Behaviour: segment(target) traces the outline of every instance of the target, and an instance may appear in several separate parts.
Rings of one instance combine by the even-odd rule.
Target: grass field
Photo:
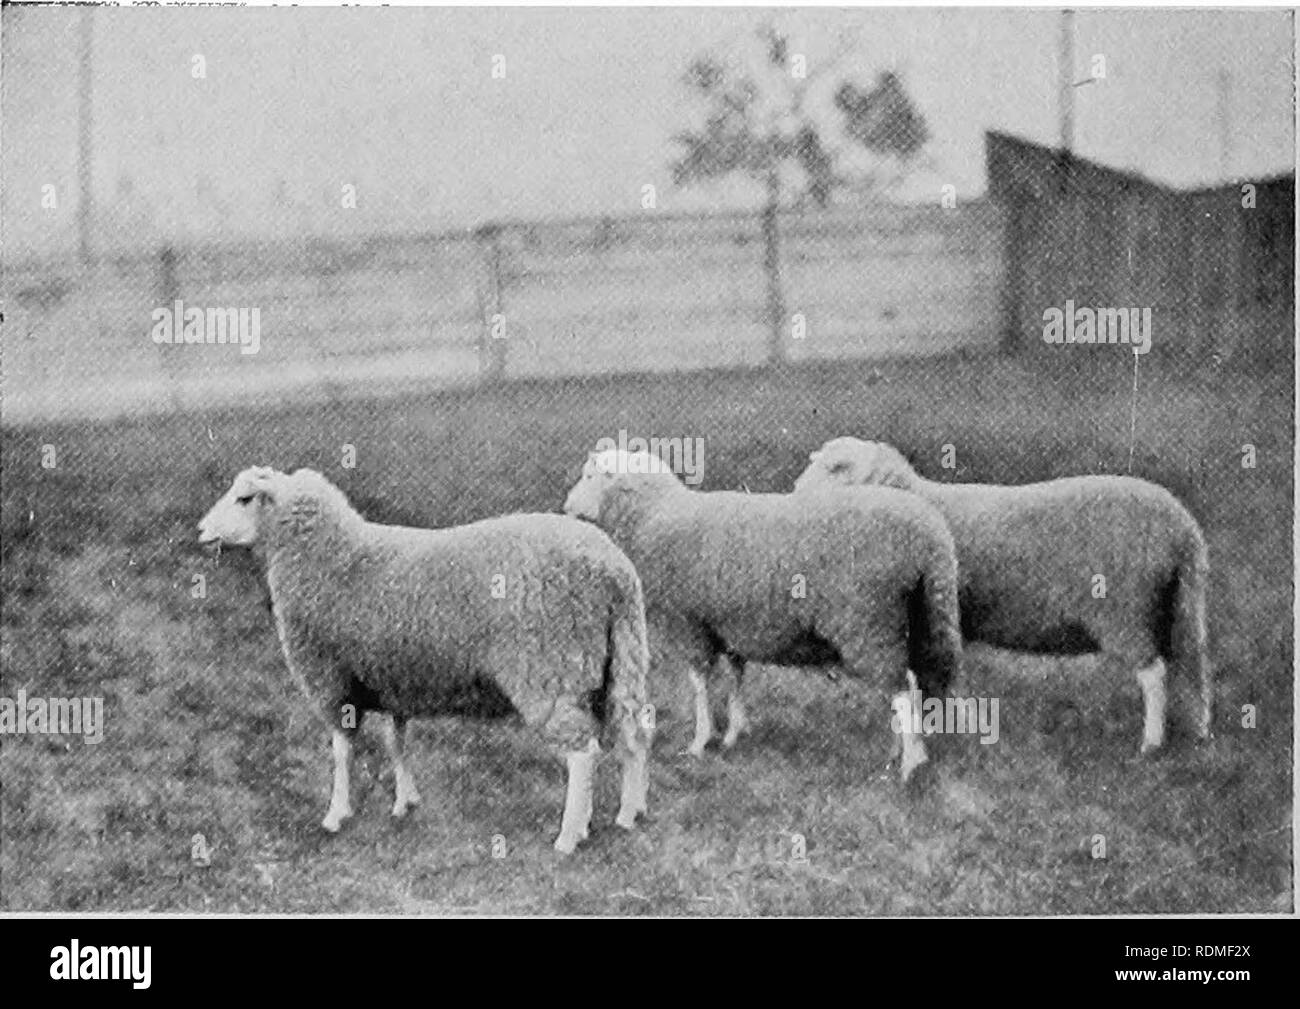
[[[7,735],[0,750],[0,907],[6,910],[666,914],[993,914],[1290,910],[1292,858],[1292,392],[1290,371],[1260,376],[1213,368],[1191,374],[1154,354],[1143,357],[1132,471],[1171,487],[1204,523],[1212,555],[1211,644],[1221,690],[1214,743],[1200,747],[1177,736],[1157,759],[1134,761],[1142,710],[1133,677],[1090,660],[1054,661],[969,649],[963,690],[1000,699],[1001,740],[950,739],[929,789],[906,794],[883,768],[891,740],[883,691],[798,670],[755,670],[752,733],[733,752],[688,760],[678,686],[653,680],[662,726],[654,754],[650,821],[630,837],[611,825],[617,794],[613,760],[603,767],[592,840],[566,861],[553,854],[564,774],[516,724],[440,720],[418,723],[410,762],[426,802],[406,823],[390,823],[391,788],[377,739],[366,733],[355,818],[334,838],[319,831],[330,781],[327,737],[288,682],[253,559],[237,550],[212,558],[196,546],[194,524],[245,464],[313,465],[337,481],[371,520],[445,525],[512,510],[555,510],[597,437],[630,434],[705,437],[705,488],[788,489],[811,449],[835,434],[873,435],[903,446],[926,476],[1013,482],[1128,468],[1132,357],[1099,347],[1071,357],[964,357],[763,371],[622,377],[257,412],[233,410],[137,422],[5,430],[3,448],[3,696],[103,696],[105,741]],[[191,860],[195,834],[211,847],[210,865]],[[938,466],[945,442],[957,448],[956,474]],[[806,839],[807,861],[791,859],[795,833]],[[1241,467],[1244,443],[1257,447],[1257,467]],[[1242,728],[1242,705],[1254,705],[1256,728]],[[343,446],[356,446],[356,468],[342,468]],[[54,446],[55,466],[42,469],[43,446]],[[493,858],[493,835],[505,838],[504,858]]]

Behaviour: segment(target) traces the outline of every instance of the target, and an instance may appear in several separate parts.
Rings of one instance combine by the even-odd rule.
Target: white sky
[[[492,216],[537,217],[637,212],[644,183],[655,183],[664,211],[745,202],[748,192],[733,185],[674,191],[668,175],[672,135],[692,117],[679,76],[693,54],[733,46],[765,18],[775,17],[813,69],[847,32],[859,40],[842,73],[865,84],[886,67],[897,69],[930,125],[936,172],[913,180],[912,196],[926,196],[950,181],[969,197],[984,191],[984,129],[1003,129],[1047,144],[1057,141],[1057,12],[981,8],[844,10],[445,8],[103,8],[95,8],[95,191],[108,243],[149,244],[164,236],[204,238],[256,234],[368,232],[468,225]],[[1106,56],[1107,79],[1076,89],[1076,152],[1180,186],[1219,181],[1216,79],[1221,69],[1231,73],[1232,175],[1261,177],[1294,168],[1292,17],[1288,11],[1093,10],[1077,13],[1076,76],[1085,77],[1094,52]],[[1,134],[6,257],[72,246],[76,197],[76,66],[78,10],[50,7],[3,8]],[[344,182],[357,185],[361,208],[345,212],[338,199]],[[43,184],[54,184],[59,208],[41,209]],[[506,79],[491,79],[492,56],[506,57]],[[206,80],[190,76],[195,53],[206,58]]]

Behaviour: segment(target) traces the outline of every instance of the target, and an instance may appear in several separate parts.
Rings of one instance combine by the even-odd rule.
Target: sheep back
[[[951,632],[936,626],[935,631],[956,643],[956,566],[951,537],[941,516],[917,497],[888,487],[832,491],[814,496],[687,491],[649,496],[642,508],[627,509],[607,527],[616,542],[629,554],[642,578],[650,624],[674,635],[693,636],[702,651],[729,651],[750,660],[794,664],[837,662],[837,656],[817,650],[817,641],[830,644],[845,663],[906,668],[909,604],[922,582],[933,582],[932,602],[943,607]]]

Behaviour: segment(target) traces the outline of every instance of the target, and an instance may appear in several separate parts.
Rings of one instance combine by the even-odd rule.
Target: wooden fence
[[[2,286],[6,316],[4,421],[168,411],[222,403],[360,394],[417,386],[440,387],[516,378],[762,365],[770,353],[758,215],[647,216],[496,224],[470,231],[341,242],[309,241],[163,249],[146,256],[106,259],[85,270],[65,263],[34,263],[6,269]],[[961,208],[879,206],[782,214],[783,277],[790,332],[782,350],[790,361],[941,353],[962,346],[995,344],[1003,214],[988,203]],[[261,335],[256,355],[223,345],[158,345],[151,337],[156,311],[179,300],[184,308],[257,308]]]

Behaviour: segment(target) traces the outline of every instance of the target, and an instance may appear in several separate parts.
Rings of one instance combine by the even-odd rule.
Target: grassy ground
[[[597,437],[630,434],[705,437],[706,488],[786,489],[823,438],[849,432],[895,441],[937,479],[942,444],[957,447],[957,478],[1018,482],[1077,472],[1122,472],[1128,467],[1132,357],[1107,347],[1049,359],[964,358],[800,369],[784,377],[762,372],[619,378],[257,413],[233,411],[109,425],[6,430],[3,447],[3,696],[103,696],[105,741],[7,735],[0,750],[0,908],[78,910],[481,912],[619,914],[927,914],[1278,911],[1291,908],[1292,632],[1292,394],[1289,370],[1259,377],[1218,368],[1189,374],[1154,354],[1143,359],[1132,471],[1170,486],[1205,524],[1214,564],[1211,631],[1221,695],[1214,743],[1199,747],[1176,737],[1160,758],[1136,763],[1141,703],[1132,677],[1089,660],[1049,661],[970,649],[964,690],[1001,700],[1001,741],[951,740],[929,790],[906,795],[883,769],[890,741],[882,693],[799,670],[756,670],[753,733],[733,752],[694,763],[678,755],[685,732],[676,685],[653,682],[665,714],[655,752],[650,822],[630,837],[611,826],[617,789],[612,760],[601,779],[593,840],[568,861],[552,854],[564,776],[517,725],[441,720],[419,723],[411,763],[426,804],[402,825],[388,821],[391,787],[375,739],[365,748],[357,818],[333,839],[318,830],[328,794],[328,742],[287,681],[256,567],[238,550],[211,559],[194,544],[194,524],[242,466],[316,466],[340,484],[369,519],[444,525],[511,510],[556,509]],[[210,865],[191,859],[195,834],[211,847]],[[1257,446],[1257,467],[1242,468],[1242,444]],[[806,839],[806,862],[791,858],[795,833]],[[1244,704],[1255,705],[1257,727],[1241,727]],[[356,468],[342,468],[344,445],[356,446]],[[42,468],[43,446],[54,446],[54,468]],[[194,576],[202,574],[207,594],[194,599]]]

